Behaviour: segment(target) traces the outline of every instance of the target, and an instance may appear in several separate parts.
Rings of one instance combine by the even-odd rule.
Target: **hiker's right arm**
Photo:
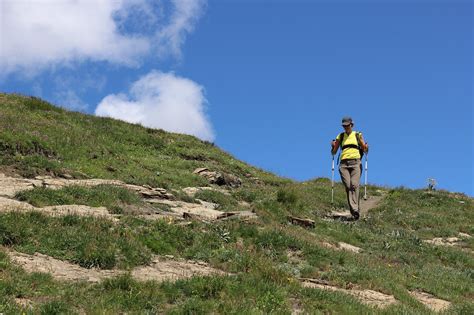
[[[333,139],[331,143],[331,147],[332,147],[331,151],[332,155],[335,155],[339,147],[339,140],[337,139]]]

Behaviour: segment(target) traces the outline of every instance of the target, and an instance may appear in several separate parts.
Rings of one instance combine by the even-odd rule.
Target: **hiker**
[[[339,172],[343,183],[345,187],[349,208],[354,220],[358,220],[360,215],[359,202],[359,184],[362,171],[362,165],[361,160],[363,153],[368,151],[368,145],[364,140],[361,132],[354,131],[353,128],[354,124],[351,117],[344,117],[342,120],[342,127],[344,128],[344,132],[339,134],[331,143],[332,148],[331,152],[334,157],[340,146],[342,147],[340,155]]]

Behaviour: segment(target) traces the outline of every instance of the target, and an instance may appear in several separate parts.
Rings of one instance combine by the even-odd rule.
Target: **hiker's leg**
[[[351,213],[358,212],[359,212],[359,186],[361,173],[360,166],[360,161],[356,160],[352,161],[351,160],[350,171],[350,177],[349,194],[349,198]]]
[[[351,181],[350,170],[349,170],[345,161],[341,161],[339,167],[339,171],[341,178],[345,188],[347,200],[350,209],[351,209],[350,196],[350,191]]]

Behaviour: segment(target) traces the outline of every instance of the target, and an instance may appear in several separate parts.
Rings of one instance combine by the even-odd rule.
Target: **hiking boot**
[[[355,212],[352,212],[353,219],[356,221],[358,220],[360,216],[358,211],[353,211]]]

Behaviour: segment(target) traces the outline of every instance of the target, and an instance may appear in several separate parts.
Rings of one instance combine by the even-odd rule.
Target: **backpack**
[[[343,146],[342,144],[344,137],[345,132],[343,132],[339,135],[340,143],[340,150],[338,158],[338,162],[339,164],[339,159],[341,154],[344,149],[349,148],[355,148],[359,150],[360,156],[361,161],[364,154],[360,141],[360,133],[358,132],[356,132],[356,137],[358,145],[351,144],[345,145]]]

